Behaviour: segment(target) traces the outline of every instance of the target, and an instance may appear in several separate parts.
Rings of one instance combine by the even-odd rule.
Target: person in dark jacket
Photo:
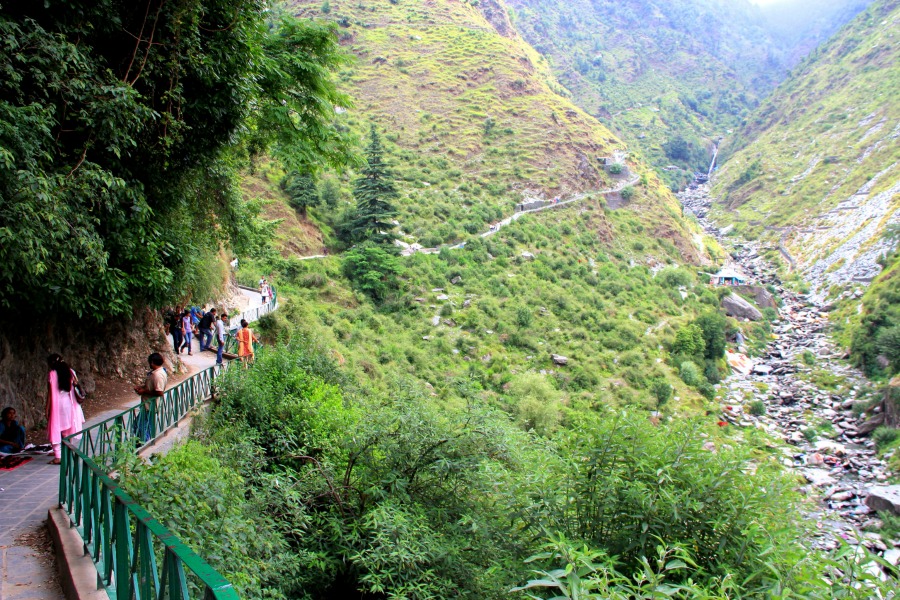
[[[25,445],[25,428],[18,423],[16,419],[17,415],[16,410],[11,407],[5,407],[0,415],[0,452],[8,454],[21,452]]]
[[[213,308],[202,316],[198,324],[200,351],[209,350],[213,337],[213,328],[215,323],[216,309]]]

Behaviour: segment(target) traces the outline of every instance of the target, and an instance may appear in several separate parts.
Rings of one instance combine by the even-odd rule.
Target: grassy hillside
[[[426,2],[369,2],[333,1],[325,4],[317,1],[293,1],[291,10],[298,15],[337,21],[343,46],[356,57],[355,63],[339,73],[341,88],[355,98],[356,106],[344,116],[349,127],[364,133],[372,122],[385,131],[388,147],[401,181],[400,228],[426,246],[458,241],[510,213],[525,195],[551,197],[613,187],[621,178],[606,172],[601,160],[624,148],[623,142],[565,97],[546,60],[514,32],[502,4],[495,2],[472,3],[449,0]],[[646,179],[647,201],[667,226],[691,238],[675,217],[669,217],[675,201],[652,176]],[[629,171],[636,173],[646,171],[642,164],[628,160]]]
[[[713,393],[708,381],[717,379],[717,364],[705,365],[702,356],[670,360],[667,349],[677,329],[702,313],[716,311],[719,298],[698,281],[694,265],[718,250],[707,247],[696,226],[682,217],[678,203],[659,179],[637,161],[627,159],[623,173],[607,172],[600,160],[624,147],[605,127],[563,98],[546,62],[513,31],[501,4],[449,1],[426,3],[328,3],[293,3],[298,14],[336,20],[344,46],[356,56],[355,64],[339,73],[342,88],[354,97],[356,106],[341,117],[347,126],[361,133],[373,122],[385,132],[389,159],[397,175],[399,226],[406,238],[429,246],[466,241],[465,248],[399,258],[400,279],[390,294],[375,303],[352,285],[342,255],[314,261],[295,260],[318,243],[332,244],[331,232],[324,226],[320,237],[301,228],[299,241],[290,240],[291,210],[277,184],[282,176],[271,164],[261,166],[245,185],[275,199],[267,208],[268,217],[285,217],[276,240],[281,255],[242,262],[241,277],[252,283],[262,273],[272,274],[289,306],[271,326],[271,336],[306,335],[325,344],[361,378],[388,389],[399,375],[413,378],[453,403],[468,396],[459,389],[464,381],[516,415],[521,394],[509,399],[509,387],[519,378],[538,377],[557,400],[550,422],[555,423],[570,402],[656,406],[654,385],[669,381],[686,407]],[[524,217],[488,239],[477,236],[502,217],[509,216],[523,196],[576,194],[583,199],[559,209]],[[337,224],[351,205],[352,172],[330,177],[340,185],[340,201],[310,209],[311,224]],[[677,377],[682,361],[696,360],[709,376],[688,386]],[[634,180],[628,194],[602,194],[595,191],[619,185]],[[568,365],[555,365],[550,354],[568,357]]]
[[[570,91],[575,102],[611,126],[659,168],[674,166],[663,173],[673,186],[687,181],[695,169],[708,167],[713,142],[733,128],[784,75],[785,51],[770,35],[760,11],[747,2],[720,2],[713,0],[681,0],[674,2],[655,2],[651,0],[600,1],[581,0],[507,0],[515,10],[515,23],[528,41],[552,60],[554,70]]]
[[[880,233],[886,223],[896,219],[900,201],[900,146],[896,141],[900,131],[900,105],[894,96],[900,87],[900,47],[896,38],[900,17],[900,4],[895,0],[880,0],[872,5],[824,47],[804,61],[751,118],[731,145],[738,149],[719,172],[713,191],[722,199],[718,211],[721,223],[736,222],[738,234],[774,238],[784,235],[789,250],[823,287],[854,276],[847,268],[868,251],[870,263],[882,250]]]

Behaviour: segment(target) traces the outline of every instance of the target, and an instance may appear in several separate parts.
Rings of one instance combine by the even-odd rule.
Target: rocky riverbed
[[[900,539],[885,539],[877,532],[878,516],[866,502],[870,494],[877,495],[888,479],[887,465],[876,454],[874,444],[867,436],[878,422],[877,407],[874,420],[862,411],[877,397],[862,374],[847,364],[841,351],[828,338],[828,307],[815,304],[809,297],[795,293],[782,285],[771,266],[761,255],[759,245],[747,243],[732,249],[732,258],[755,285],[767,287],[781,297],[780,318],[773,325],[773,338],[766,345],[765,352],[748,363],[749,373],[732,375],[720,384],[721,421],[740,428],[757,427],[786,442],[780,449],[782,462],[803,477],[803,491],[811,497],[814,508],[807,516],[815,521],[819,533],[814,540],[815,547],[832,548],[838,544],[838,536],[853,544],[861,542],[894,564],[900,563]],[[720,238],[720,230],[706,219],[710,200],[708,189],[703,186],[680,194],[683,205],[696,215],[708,232]],[[758,401],[763,401],[766,413],[760,414],[759,405],[752,415],[751,406]]]

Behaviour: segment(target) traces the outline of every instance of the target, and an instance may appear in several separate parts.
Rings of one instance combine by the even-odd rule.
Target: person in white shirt
[[[225,311],[221,316],[217,316],[215,325],[216,337],[218,343],[216,364],[220,366],[223,362],[223,354],[226,335],[226,327],[228,323],[228,316]]]

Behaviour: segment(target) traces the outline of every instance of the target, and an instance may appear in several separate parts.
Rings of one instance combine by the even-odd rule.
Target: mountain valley
[[[134,352],[158,351],[172,373],[191,369],[159,323],[174,305],[226,310],[231,291],[255,297],[271,284],[277,298],[232,341],[242,361],[191,375],[182,389],[135,401],[108,430],[79,442],[82,452],[97,440],[125,440],[116,451],[89,456],[65,449],[60,490],[87,489],[121,509],[120,496],[155,520],[154,541],[134,521],[135,563],[183,582],[185,599],[213,594],[198,582],[213,574],[229,588],[224,598],[296,599],[565,598],[894,598],[900,561],[900,407],[900,117],[897,98],[900,0],[671,0],[238,0],[151,0],[142,7],[77,1],[0,9],[0,69],[12,75],[0,81],[0,230],[9,267],[0,278],[0,301],[11,310],[0,340],[0,395],[39,431],[46,375],[38,359],[49,349],[67,353],[83,378],[125,379],[147,363]],[[163,416],[185,405],[179,444],[144,437],[145,406]],[[191,550],[188,576],[146,558]],[[202,408],[181,397],[203,388]]]

